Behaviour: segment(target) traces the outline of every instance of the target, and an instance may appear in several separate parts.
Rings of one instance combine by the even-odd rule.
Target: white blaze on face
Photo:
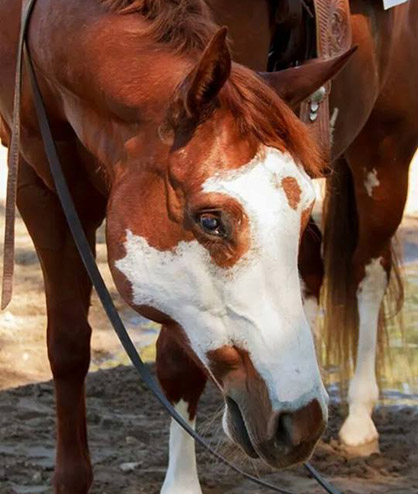
[[[370,170],[372,171],[367,172],[364,184],[365,187],[370,198],[371,197],[373,196],[373,189],[379,186],[380,182],[377,176],[377,170],[375,169]]]
[[[174,250],[162,252],[150,246],[146,240],[128,231],[125,244],[126,256],[115,265],[132,283],[133,303],[150,305],[171,316],[184,330],[193,349],[203,363],[207,364],[207,353],[226,345],[235,345],[248,351],[255,367],[266,382],[274,408],[294,409],[316,397],[324,406],[326,395],[319,374],[311,333],[303,310],[297,262],[302,211],[312,204],[314,192],[311,181],[303,169],[295,164],[290,156],[272,148],[266,148],[248,164],[238,169],[226,171],[208,179],[202,186],[203,192],[223,194],[238,201],[248,218],[250,233],[250,249],[232,268],[223,268],[216,265],[205,248],[196,241],[180,242]],[[283,179],[290,177],[296,180],[301,192],[296,208],[292,208],[281,184]]]

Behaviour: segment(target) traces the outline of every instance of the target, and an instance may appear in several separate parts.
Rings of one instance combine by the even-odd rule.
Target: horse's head
[[[222,391],[226,403],[224,423],[225,432],[251,456],[260,457],[273,466],[283,467],[308,458],[327,422],[327,395],[321,381],[310,329],[303,310],[297,260],[300,239],[314,202],[314,191],[310,176],[319,171],[318,153],[305,128],[276,94],[255,74],[241,67],[232,66],[225,40],[225,31],[221,30],[215,36],[196,65],[177,88],[162,119],[152,132],[127,144],[128,161],[116,173],[108,210],[108,241],[110,262],[118,288],[133,306],[149,317],[164,323],[178,338],[181,343],[204,367]]]

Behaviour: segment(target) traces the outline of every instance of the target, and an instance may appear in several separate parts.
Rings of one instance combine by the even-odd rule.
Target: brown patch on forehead
[[[301,194],[302,192],[300,187],[297,181],[294,177],[284,177],[281,183],[284,191],[287,197],[289,205],[292,209],[296,210],[301,198]]]

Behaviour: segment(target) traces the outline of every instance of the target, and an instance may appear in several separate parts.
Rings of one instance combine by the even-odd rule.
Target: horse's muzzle
[[[225,431],[230,438],[241,447],[248,456],[261,459],[275,468],[284,468],[305,460],[310,456],[318,440],[325,428],[327,420],[327,398],[325,392],[318,386],[294,400],[281,403],[276,399],[273,406],[271,393],[265,380],[255,368],[248,352],[235,347],[223,347],[208,355],[211,362],[211,370],[223,392],[226,405],[223,423]],[[289,385],[284,378],[280,385]]]
[[[308,459],[325,428],[326,422],[321,406],[317,399],[312,400],[304,406],[294,411],[273,412],[260,406],[255,414],[249,411],[254,407],[248,407],[246,403],[248,397],[244,396],[226,397],[226,408],[224,420],[228,434],[244,451],[249,457],[261,459],[274,468],[285,468]]]

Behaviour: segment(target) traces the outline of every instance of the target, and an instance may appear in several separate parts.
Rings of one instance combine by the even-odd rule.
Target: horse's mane
[[[303,164],[306,170],[313,176],[319,176],[323,166],[317,144],[311,139],[302,122],[295,118],[292,112],[280,98],[250,70],[234,63],[230,78],[219,95],[220,104],[231,111],[242,135],[252,135],[264,144],[288,151]],[[121,14],[130,14],[137,13],[143,16],[147,22],[146,32],[155,42],[166,43],[170,50],[184,54],[203,50],[219,27],[213,21],[208,7],[204,0],[97,0],[112,11]]]
[[[203,50],[219,27],[213,22],[209,8],[204,0],[97,0],[112,11],[121,14],[139,13],[148,22],[146,34],[157,42],[170,43],[170,49],[183,53],[187,53],[197,50]]]

